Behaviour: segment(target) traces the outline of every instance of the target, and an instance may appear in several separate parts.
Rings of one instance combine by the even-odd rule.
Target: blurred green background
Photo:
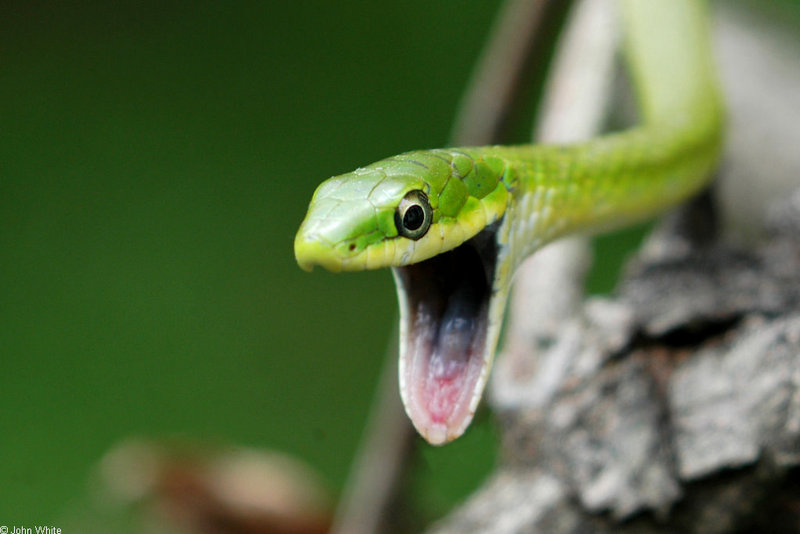
[[[0,247],[0,375],[0,525],[54,521],[85,489],[87,473],[106,450],[125,436],[176,436],[281,449],[295,454],[319,470],[336,491],[343,485],[367,413],[395,312],[394,289],[388,271],[355,275],[307,274],[295,266],[292,241],[314,188],[322,179],[397,152],[444,144],[464,85],[498,2],[486,0],[453,9],[457,2],[161,2],[6,2],[0,9]],[[452,476],[462,479],[459,459],[470,447],[460,446],[454,459],[430,458],[431,493],[448,502]],[[479,429],[469,441],[491,446],[491,434]],[[492,458],[477,454],[478,468],[488,469]],[[440,464],[457,466],[440,477]]]
[[[323,474],[334,491],[340,491],[362,431],[395,312],[394,291],[388,271],[345,275],[300,272],[293,260],[292,239],[314,188],[322,179],[401,151],[444,145],[462,92],[499,1],[316,2],[7,2],[0,5],[0,404],[0,524],[52,523],[85,492],[87,473],[107,449],[127,436],[169,436],[280,449],[304,459]],[[445,449],[424,448],[415,477],[419,499],[434,516],[470,491],[493,465],[495,434],[486,415],[466,437]],[[605,239],[592,289],[609,289],[622,254],[639,235],[635,232],[622,239]]]

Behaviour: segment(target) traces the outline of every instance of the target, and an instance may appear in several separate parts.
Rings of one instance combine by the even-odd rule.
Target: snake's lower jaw
[[[487,339],[497,338],[486,334],[491,323],[488,319],[495,259],[493,241],[476,237],[453,250],[417,264],[393,269],[398,288],[401,316],[400,388],[406,411],[419,433],[431,444],[442,445],[459,437],[469,425],[482,395],[488,374],[493,347],[487,347]]]

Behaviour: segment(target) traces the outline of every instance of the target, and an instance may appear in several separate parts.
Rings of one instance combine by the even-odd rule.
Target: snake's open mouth
[[[401,341],[400,386],[407,413],[420,433],[432,444],[443,444],[459,436],[469,424],[480,397],[488,370],[486,345],[489,308],[496,257],[495,231],[487,229],[455,249],[419,263],[394,269],[401,309]]]

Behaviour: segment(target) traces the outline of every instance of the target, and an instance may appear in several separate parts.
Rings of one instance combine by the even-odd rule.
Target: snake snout
[[[339,255],[337,250],[317,235],[307,235],[299,232],[294,243],[294,250],[296,259],[298,264],[303,270],[312,271],[313,267],[318,265],[332,272],[338,272],[342,270],[343,258]]]

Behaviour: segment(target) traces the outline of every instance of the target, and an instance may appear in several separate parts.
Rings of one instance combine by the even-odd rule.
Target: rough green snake
[[[550,241],[572,233],[605,231],[650,218],[687,199],[707,185],[721,152],[723,111],[713,67],[706,7],[700,0],[621,0],[625,56],[638,100],[639,126],[567,146],[526,145],[455,148],[408,152],[326,180],[317,189],[294,242],[296,261],[307,271],[317,264],[336,272],[392,267],[400,307],[400,389],[406,411],[419,432],[432,444],[443,444],[461,435],[471,421],[485,387],[496,348],[513,274],[518,263]]]

